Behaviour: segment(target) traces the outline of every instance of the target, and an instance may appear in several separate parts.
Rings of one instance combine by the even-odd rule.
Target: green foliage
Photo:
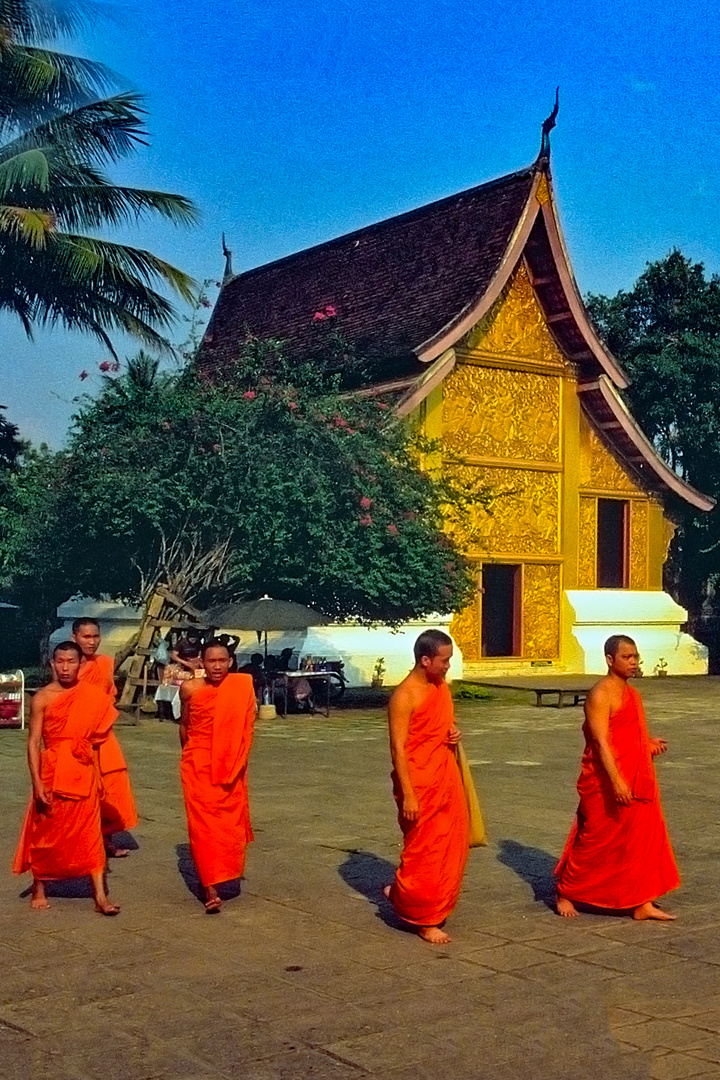
[[[665,460],[692,485],[715,498],[720,498],[720,277],[707,278],[702,264],[693,263],[676,249],[664,259],[648,265],[632,290],[611,297],[591,296],[586,303],[599,331],[633,380],[627,394],[632,411]],[[720,515],[717,510],[710,514],[695,514],[680,504],[671,508],[682,524],[674,547],[669,586],[696,616],[717,574]]]
[[[118,378],[106,377],[99,397],[83,399],[64,453],[31,456],[14,486],[14,509],[5,540],[5,575],[26,582],[29,590],[45,580],[46,559],[55,595],[79,592],[143,599],[159,581],[196,603],[269,594],[302,602],[334,617],[397,623],[434,612],[446,613],[462,606],[472,586],[465,562],[442,531],[445,511],[462,514],[473,501],[489,502],[487,491],[458,491],[425,473],[418,465],[419,450],[384,400],[343,392],[339,375],[325,372],[319,364],[288,362],[279,342],[249,341],[233,369],[219,382],[204,381],[192,368],[163,372],[155,359],[141,352]],[[21,523],[22,512],[33,508],[29,522]]]
[[[460,681],[454,681],[451,686],[451,690],[453,698],[458,700],[477,701],[481,701],[491,700],[493,697],[492,693],[487,688],[471,683],[467,683]]]
[[[169,289],[189,301],[193,285],[189,277],[150,252],[86,235],[88,229],[126,224],[150,213],[183,225],[196,220],[193,205],[181,196],[114,185],[102,169],[134,153],[146,140],[145,115],[140,95],[123,92],[104,97],[115,77],[102,65],[46,48],[48,44],[87,21],[92,11],[82,3],[41,0],[0,0],[0,308],[15,313],[30,334],[34,325],[62,325],[92,333],[113,350],[108,334],[119,329],[159,349],[168,347],[163,335],[174,318],[173,306],[155,286]]]
[[[8,421],[2,414],[6,407],[0,404],[0,478],[4,472],[15,468],[24,445],[20,440],[17,426]]]

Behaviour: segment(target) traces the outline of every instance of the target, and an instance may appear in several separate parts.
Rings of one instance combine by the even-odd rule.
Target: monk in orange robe
[[[103,740],[111,729],[116,714],[106,695],[98,688],[78,682],[81,652],[75,642],[64,642],[55,647],[52,661],[54,680],[34,695],[31,706],[28,758],[33,790],[13,864],[14,873],[32,872],[33,878],[31,908],[38,911],[49,908],[45,887],[45,882],[89,875],[92,880],[96,910],[105,915],[117,915],[120,909],[108,897],[104,881],[105,861],[100,815],[100,783],[93,745]]]
[[[414,646],[415,667],[394,692],[389,703],[389,719],[394,791],[404,843],[400,865],[393,883],[384,890],[400,918],[417,929],[420,938],[432,944],[447,944],[451,939],[441,927],[456,905],[469,849],[469,823],[467,805],[454,748],[461,736],[455,724],[451,695],[445,680],[453,650],[452,639],[441,631],[429,630],[420,635]]]
[[[636,920],[671,920],[676,917],[660,909],[655,900],[681,883],[661,809],[653,758],[668,749],[665,740],[649,737],[640,695],[627,681],[637,673],[639,658],[636,642],[623,635],[614,635],[604,644],[609,673],[595,685],[587,696],[583,729],[586,741],[578,784],[580,800],[576,818],[557,869],[557,913],[567,918],[578,915],[575,902],[601,909],[628,910]]]
[[[112,857],[125,857],[130,853],[128,849],[117,847],[112,841],[113,834],[130,830],[139,823],[125,759],[115,733],[111,731],[106,739],[97,747],[100,773],[102,778],[101,801],[102,830],[107,854]],[[96,653],[101,641],[98,621],[91,618],[81,618],[74,621],[72,627],[73,639],[80,647],[83,657],[79,674],[80,681],[97,686],[106,694],[110,703],[114,703],[117,693],[114,680],[114,663],[112,657]]]
[[[206,896],[205,906],[208,913],[219,912],[222,904],[216,885],[240,878],[244,870],[246,846],[254,838],[250,824],[247,781],[247,765],[253,734],[256,706],[252,676],[245,674],[229,674],[232,657],[227,645],[215,639],[203,645],[202,654],[205,677],[184,682],[180,691],[182,706],[180,737],[182,752],[180,771],[186,809],[191,852]]]

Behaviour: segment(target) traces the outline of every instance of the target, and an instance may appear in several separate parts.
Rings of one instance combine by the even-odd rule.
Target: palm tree
[[[156,348],[168,347],[163,333],[174,320],[174,305],[157,289],[167,287],[186,301],[192,299],[194,283],[186,274],[147,251],[88,235],[88,230],[117,225],[154,213],[180,224],[191,224],[197,217],[192,203],[182,196],[115,185],[102,168],[132,154],[147,138],[141,96],[124,92],[105,97],[115,78],[103,65],[48,48],[93,16],[84,0],[0,0],[0,309],[16,313],[30,337],[34,325],[60,325],[92,333],[113,350],[108,333],[121,330]]]

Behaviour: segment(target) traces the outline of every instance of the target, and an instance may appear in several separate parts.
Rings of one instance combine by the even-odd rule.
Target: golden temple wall
[[[615,457],[580,409],[576,371],[558,348],[535,295],[525,264],[521,263],[493,309],[456,350],[456,367],[424,403],[424,425],[427,436],[443,440],[444,466],[470,488],[485,484],[495,495],[491,508],[476,507],[466,524],[448,523],[449,534],[478,566],[479,589],[471,606],[456,615],[450,628],[468,664],[497,665],[497,660],[481,656],[482,591],[480,587],[483,563],[509,563],[521,567],[520,665],[543,661],[561,668],[569,628],[564,626],[563,589],[595,589],[597,498],[621,498],[629,502],[629,587],[637,590],[662,588],[662,566],[668,533],[661,506],[639,487],[626,467]]]

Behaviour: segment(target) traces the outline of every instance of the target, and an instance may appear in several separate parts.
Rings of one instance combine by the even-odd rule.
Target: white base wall
[[[636,640],[642,659],[643,674],[653,676],[661,660],[665,662],[667,675],[702,675],[708,672],[708,649],[681,629],[687,620],[687,612],[666,593],[657,591],[599,590],[585,591],[574,590],[565,592],[571,624],[571,642],[564,670],[569,673],[605,674],[606,670],[603,645],[607,638],[614,634],[625,634]]]
[[[382,625],[370,628],[352,624],[336,624],[299,631],[268,632],[268,653],[279,654],[283,648],[292,648],[301,656],[323,657],[329,661],[342,660],[345,666],[343,672],[351,687],[370,686],[377,659],[383,658],[385,669],[384,686],[397,686],[414,664],[412,649],[415,640],[425,629],[436,628],[448,633],[451,616],[436,616],[431,619],[405,623],[398,631]],[[112,655],[127,642],[139,627],[141,610],[118,602],[89,600],[81,597],[74,597],[58,607],[57,613],[64,625],[51,635],[51,645],[70,637],[73,620],[84,615],[99,621],[102,640],[99,652]],[[247,661],[252,653],[264,651],[264,636],[259,644],[256,632],[223,626],[221,632],[233,633],[241,639],[236,653],[241,664]],[[462,677],[462,654],[456,645],[447,681]]]

